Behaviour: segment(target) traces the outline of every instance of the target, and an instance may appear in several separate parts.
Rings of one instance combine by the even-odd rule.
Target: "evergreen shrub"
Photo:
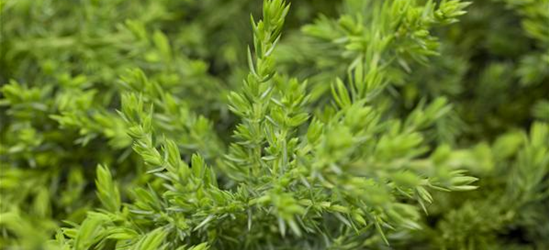
[[[0,0],[1,29],[0,46],[0,249],[134,249],[143,250],[268,249],[549,249],[549,0],[285,0],[139,0]]]

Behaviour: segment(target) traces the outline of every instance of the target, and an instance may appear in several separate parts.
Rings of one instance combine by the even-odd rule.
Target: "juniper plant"
[[[483,0],[470,3],[458,0],[318,1],[262,1],[169,1],[60,1],[0,0],[2,25],[0,69],[1,92],[0,107],[0,249],[472,249],[548,249],[549,218],[546,214],[549,194],[549,62],[548,1]]]
[[[388,236],[420,228],[416,221],[420,218],[418,207],[433,202],[429,190],[470,190],[476,178],[465,176],[459,168],[460,162],[450,164],[451,153],[439,149],[429,157],[421,156],[430,150],[421,132],[449,110],[444,99],[439,99],[426,107],[420,106],[404,121],[384,116],[384,109],[369,104],[382,87],[380,81],[371,82],[368,74],[363,74],[364,63],[359,61],[348,86],[338,79],[332,89],[334,105],[328,104],[320,114],[312,115],[307,107],[309,98],[305,83],[277,73],[273,53],[280,36],[290,6],[280,0],[264,1],[263,19],[256,22],[252,19],[255,51],[248,56],[250,72],[244,81],[242,90],[229,94],[230,110],[241,117],[241,123],[236,126],[233,143],[224,158],[217,161],[221,179],[221,187],[214,167],[208,167],[200,154],[194,155],[189,164],[182,160],[176,142],[153,129],[155,102],[169,102],[173,99],[170,94],[149,95],[157,89],[154,83],[142,78],[138,79],[145,93],[125,93],[122,98],[122,115],[129,128],[128,133],[134,140],[134,149],[142,158],[156,178],[145,186],[136,188],[131,202],[121,210],[118,192],[105,168],[98,167],[98,183],[99,196],[104,208],[97,212],[90,212],[81,225],[64,231],[69,239],[58,242],[79,249],[106,247],[152,249],[161,247],[174,249],[178,246],[228,248],[278,248],[288,246],[311,248],[375,246],[389,243]],[[372,75],[376,67],[370,64]],[[330,227],[334,222],[341,226]]]

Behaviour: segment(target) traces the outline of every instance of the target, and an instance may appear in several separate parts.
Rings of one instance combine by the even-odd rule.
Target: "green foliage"
[[[549,249],[549,0],[480,0],[468,3],[460,0],[312,1],[248,1],[102,0],[60,1],[0,0],[2,30],[0,38],[0,249],[167,249],[185,250],[232,249]]]

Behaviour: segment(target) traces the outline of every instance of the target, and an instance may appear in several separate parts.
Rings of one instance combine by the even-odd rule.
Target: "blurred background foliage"
[[[191,153],[199,152],[209,164],[219,161],[226,151],[238,118],[229,113],[227,96],[230,90],[238,89],[248,72],[247,47],[253,42],[249,15],[260,16],[261,1],[219,0],[0,0],[0,79],[1,89],[0,112],[0,246],[5,249],[36,249],[68,223],[81,223],[87,213],[99,204],[94,184],[97,164],[109,165],[124,197],[135,187],[152,181],[138,155],[133,153],[125,122],[115,110],[120,110],[120,94],[126,91],[142,91],[147,102],[155,104],[153,127],[176,142],[184,160],[189,161]],[[435,192],[435,200],[422,220],[422,229],[406,237],[394,235],[391,247],[397,249],[549,249],[549,51],[549,0],[473,0],[459,22],[435,24],[429,28],[409,26],[396,35],[394,49],[383,55],[387,87],[376,102],[404,120],[419,104],[444,96],[453,107],[449,115],[436,121],[433,129],[428,130],[429,144],[451,145],[457,157],[480,159],[481,164],[472,164],[467,168],[472,175],[480,178],[478,190],[465,193]],[[358,52],[370,51],[366,29],[377,16],[369,10],[372,1],[294,0],[285,24],[282,39],[274,53],[280,73],[307,80],[312,104],[309,109],[317,114],[330,99],[330,87],[336,78],[349,79],[349,65],[353,65]],[[169,93],[174,99],[160,103],[156,97]]]

